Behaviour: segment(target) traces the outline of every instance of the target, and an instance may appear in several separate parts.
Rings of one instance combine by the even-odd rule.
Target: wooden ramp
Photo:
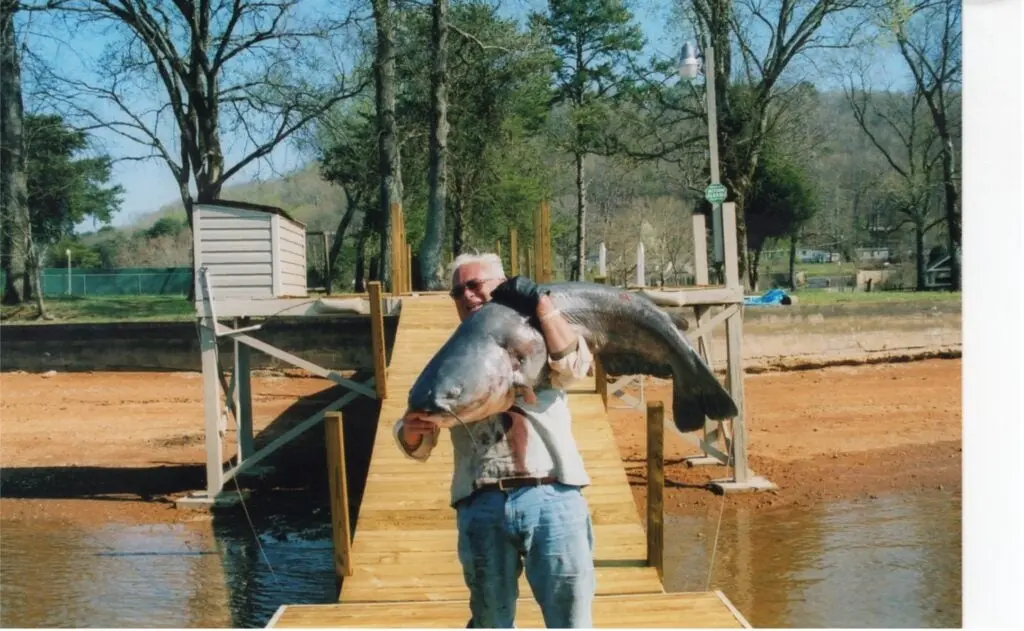
[[[427,463],[416,462],[401,454],[392,436],[394,422],[404,413],[408,390],[430,357],[448,338],[459,321],[447,296],[403,297],[400,319],[388,373],[388,398],[383,402],[373,455],[352,546],[352,576],[345,577],[338,604],[282,606],[268,625],[276,627],[465,627],[469,617],[468,596],[456,550],[455,512],[449,505],[449,488],[452,472],[452,446],[444,435]],[[749,626],[720,592],[666,594],[655,568],[646,566],[646,538],[604,407],[591,379],[570,391],[574,432],[593,484],[584,491],[590,506],[594,528],[598,595],[594,608],[595,625],[607,627],[740,627]],[[517,626],[540,627],[544,625],[524,576],[520,581],[520,604]]]

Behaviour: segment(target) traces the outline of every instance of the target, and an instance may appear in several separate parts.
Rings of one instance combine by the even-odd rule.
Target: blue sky
[[[114,180],[125,188],[124,203],[114,222],[118,226],[133,223],[142,215],[179,200],[177,185],[165,162],[158,159],[119,162],[114,169]],[[633,0],[634,13],[648,40],[647,53],[663,56],[675,56],[684,37],[691,38],[693,33],[684,33],[669,19],[671,0]],[[56,60],[64,74],[88,74],[87,67],[77,58],[96,58],[109,41],[105,32],[75,32],[76,40],[71,44],[57,40],[37,39],[31,43],[39,48],[40,54]],[[290,143],[283,143],[267,160],[255,163],[231,179],[229,185],[253,179],[267,179],[297,169],[308,161],[308,156],[302,154]],[[100,133],[101,149],[114,157],[139,156],[138,146],[111,133]],[[223,140],[227,165],[233,165],[243,153],[238,139],[226,134]],[[512,0],[507,13],[523,16],[527,11],[542,8],[547,3],[536,0]],[[136,94],[140,112],[154,109],[163,94],[140,89]],[[880,70],[884,74],[892,74],[898,68],[899,62],[891,52],[881,54]],[[823,88],[834,87],[826,71],[818,72],[816,82]],[[86,224],[79,227],[90,231],[94,226]],[[34,30],[25,28],[25,32],[38,31],[39,22]],[[31,110],[34,105],[31,101],[26,104]]]

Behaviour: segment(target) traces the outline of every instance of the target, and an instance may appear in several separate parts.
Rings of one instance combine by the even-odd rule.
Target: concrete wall
[[[51,369],[64,372],[115,370],[136,371],[201,371],[197,324],[192,322],[4,325],[0,328],[0,369],[7,371],[43,372]],[[329,369],[348,370],[372,370],[370,318],[324,318],[275,319],[251,336]],[[253,349],[251,356],[252,369],[292,368],[292,366]],[[385,338],[389,360],[397,326],[397,316],[384,317]],[[222,366],[229,368],[233,359],[233,343],[225,338],[220,344]]]

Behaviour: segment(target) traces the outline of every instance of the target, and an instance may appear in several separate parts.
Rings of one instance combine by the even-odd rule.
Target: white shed
[[[195,205],[193,239],[196,271],[205,265],[214,298],[282,298],[307,296],[305,225],[292,218],[280,208],[233,201],[218,201],[214,203]],[[203,294],[196,274],[196,297]]]

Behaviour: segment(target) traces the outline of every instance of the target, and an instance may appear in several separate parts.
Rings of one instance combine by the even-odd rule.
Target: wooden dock
[[[345,578],[338,603],[315,605],[285,605],[279,608],[268,627],[465,627],[469,619],[468,596],[456,551],[455,511],[449,506],[449,488],[452,472],[452,446],[444,435],[427,463],[416,462],[402,455],[392,438],[393,424],[405,411],[406,394],[427,361],[448,338],[458,323],[454,307],[445,295],[403,297],[400,318],[387,378],[388,397],[383,401],[374,449],[352,546],[352,575]],[[594,526],[597,591],[594,607],[594,624],[599,627],[666,627],[737,628],[750,626],[721,592],[666,593],[656,569],[647,565],[646,537],[601,397],[590,380],[570,391],[574,431],[593,484],[583,492],[590,506]],[[520,581],[519,627],[543,627],[543,621],[524,576]]]

